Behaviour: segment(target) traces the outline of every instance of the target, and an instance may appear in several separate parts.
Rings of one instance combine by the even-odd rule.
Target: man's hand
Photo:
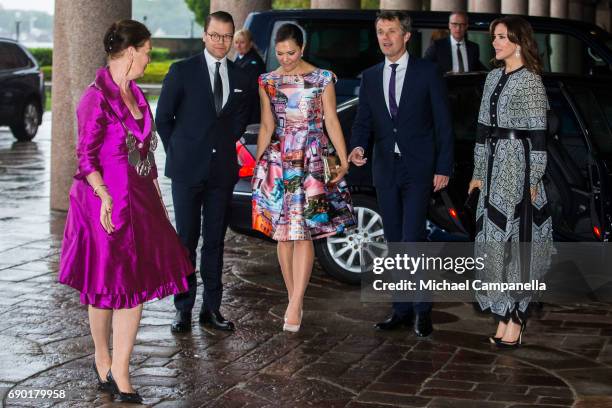
[[[433,180],[434,192],[436,192],[444,188],[448,185],[449,177],[450,176],[439,175],[435,174]]]
[[[359,167],[365,165],[368,159],[364,157],[364,149],[360,147],[355,147],[351,152],[348,157],[348,161],[353,163],[354,164]]]

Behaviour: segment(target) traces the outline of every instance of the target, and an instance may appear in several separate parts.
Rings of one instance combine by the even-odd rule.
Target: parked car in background
[[[263,56],[269,72],[279,66],[273,49],[276,30],[284,23],[291,22],[299,25],[305,30],[306,46],[303,58],[316,66],[334,71],[339,79],[336,88],[339,103],[357,95],[361,71],[382,61],[374,27],[377,10],[332,10],[310,9],[306,10],[274,10],[254,12],[248,16],[245,25],[252,33],[254,42]],[[543,62],[545,72],[595,76],[601,75],[612,76],[612,35],[595,25],[574,20],[525,16],[533,28]],[[429,46],[433,32],[448,28],[449,12],[411,11],[412,25],[412,35],[409,45],[409,54],[421,57]],[[481,61],[485,67],[494,55],[488,30],[489,25],[499,14],[470,13],[468,38],[480,46]]]
[[[9,126],[14,136],[20,141],[28,141],[34,138],[41,122],[45,104],[44,78],[36,59],[22,46],[13,40],[0,38],[0,126]]]
[[[587,77],[545,73],[543,77],[551,107],[548,137],[548,164],[544,182],[552,213],[554,236],[557,241],[609,241],[612,229],[612,198],[611,191],[612,171],[612,83],[609,78]],[[455,137],[455,164],[449,186],[443,191],[432,196],[428,212],[428,240],[471,240],[474,236],[474,214],[463,207],[467,197],[467,187],[473,171],[473,155],[478,113],[486,73],[471,73],[446,76]],[[345,282],[358,283],[361,275],[359,248],[361,242],[384,241],[383,226],[372,181],[370,164],[359,168],[352,165],[347,178],[358,219],[358,228],[349,233],[315,241],[316,255],[323,268],[331,275]],[[229,226],[237,232],[264,237],[251,229],[251,176],[253,172],[258,125],[251,125],[236,146],[241,167],[240,178],[235,187]],[[358,98],[353,98],[337,106],[338,115],[347,144],[351,136],[351,129],[358,105]]]

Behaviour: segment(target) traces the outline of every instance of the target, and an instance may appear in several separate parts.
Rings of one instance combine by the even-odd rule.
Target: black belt
[[[494,139],[503,139],[518,140],[525,139],[529,138],[529,131],[525,130],[512,129],[502,128],[492,128],[489,134],[489,138]]]

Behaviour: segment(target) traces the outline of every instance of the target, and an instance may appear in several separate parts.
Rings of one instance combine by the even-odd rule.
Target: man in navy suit
[[[173,64],[165,78],[157,107],[156,124],[167,155],[165,173],[172,181],[172,193],[178,235],[188,250],[194,267],[196,263],[196,251],[201,232],[203,243],[201,251],[200,270],[204,288],[204,298],[199,317],[200,323],[216,329],[231,331],[235,326],[221,315],[223,250],[229,204],[239,171],[235,147],[236,141],[241,137],[248,120],[249,96],[253,97],[253,87],[247,75],[225,57],[231,48],[235,24],[230,14],[220,11],[208,15],[203,39],[205,46],[204,52]],[[189,278],[189,291],[175,296],[174,301],[177,312],[171,327],[172,332],[185,332],[191,330],[191,313],[196,297],[197,280],[195,272]]]
[[[435,64],[408,54],[406,47],[411,35],[410,17],[406,13],[386,11],[378,15],[376,21],[376,31],[379,44],[386,60],[363,72],[359,93],[359,107],[352,131],[350,160],[359,167],[366,163],[365,153],[371,144],[370,135],[373,130],[373,180],[383,221],[385,238],[389,242],[418,242],[424,240],[427,209],[431,191],[439,191],[447,186],[453,163],[453,135],[445,85]],[[414,324],[415,333],[419,336],[428,336],[433,330],[430,316],[432,304],[425,302],[394,302],[391,316],[375,326],[380,330],[390,330],[404,324]]]
[[[468,16],[465,12],[459,11],[451,14],[449,18],[449,24],[450,36],[435,41],[426,51],[424,57],[436,63],[442,72],[451,72],[460,73],[472,71],[486,70],[480,61],[479,45],[466,39],[466,35],[468,27]]]

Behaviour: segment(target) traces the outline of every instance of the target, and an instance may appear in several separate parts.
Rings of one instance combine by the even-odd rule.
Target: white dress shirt
[[[211,85],[211,89],[214,95],[214,81],[216,65],[216,61],[221,63],[219,70],[222,82],[223,96],[222,103],[222,107],[225,106],[228,99],[230,90],[229,86],[229,82],[227,64],[227,59],[228,58],[224,57],[220,60],[218,60],[213,56],[205,49],[204,53]]]
[[[407,50],[396,62],[392,62],[387,58],[385,58],[385,62],[383,70],[383,89],[385,102],[390,115],[389,100],[389,86],[392,70],[390,65],[394,63],[399,64],[396,68],[395,89],[395,95],[396,103],[399,109],[403,85],[408,64],[409,56]],[[399,147],[395,143],[395,153],[400,153]]]
[[[452,65],[452,72],[459,72],[459,62],[457,54],[457,46],[458,42],[454,37],[450,36],[451,47]],[[459,48],[462,56],[464,67],[464,71],[467,72],[471,69],[468,65],[467,51],[465,37],[461,42],[461,44]]]

